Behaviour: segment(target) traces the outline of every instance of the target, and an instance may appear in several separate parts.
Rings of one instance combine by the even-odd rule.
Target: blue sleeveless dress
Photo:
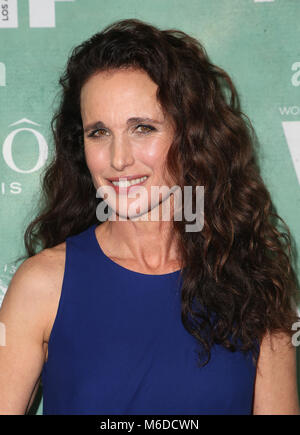
[[[43,414],[61,414],[136,415],[140,414],[157,415],[243,414],[251,414],[256,369],[252,362],[251,354],[233,353],[218,345],[213,346],[210,362],[201,369],[197,364],[196,339],[186,331],[181,321],[180,285],[181,281],[180,271],[159,275],[150,275],[132,271],[119,265],[104,254],[97,240],[95,232],[96,223],[84,231],[66,239],[66,259],[62,289],[57,312],[48,344],[48,359],[42,370],[43,404]]]

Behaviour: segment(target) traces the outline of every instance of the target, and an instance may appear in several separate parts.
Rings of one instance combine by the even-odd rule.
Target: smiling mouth
[[[108,180],[112,185],[116,187],[125,188],[135,185],[141,184],[145,182],[149,177],[148,176],[144,176],[142,177],[131,179],[125,179],[125,177],[124,177],[123,181],[121,176],[120,179],[122,181],[112,180]]]

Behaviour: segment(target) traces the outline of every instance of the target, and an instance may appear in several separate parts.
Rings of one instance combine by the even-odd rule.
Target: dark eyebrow
[[[146,118],[140,117],[132,117],[127,120],[127,125],[135,123],[139,123],[148,122],[156,124],[162,124],[163,122],[164,121],[160,121],[145,117]],[[102,128],[106,128],[105,124],[101,121],[97,121],[97,122],[87,125],[84,129],[85,133],[86,132],[90,130],[93,130]]]

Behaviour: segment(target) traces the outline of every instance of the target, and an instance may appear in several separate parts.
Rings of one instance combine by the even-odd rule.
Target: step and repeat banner
[[[138,18],[163,28],[178,28],[197,38],[204,45],[212,62],[226,70],[233,79],[239,94],[243,111],[248,115],[254,127],[260,143],[260,162],[262,174],[279,214],[289,226],[298,250],[300,246],[300,70],[300,0],[0,0],[0,231],[0,305],[12,277],[19,264],[13,261],[24,252],[23,236],[26,226],[34,216],[38,206],[36,202],[41,186],[41,172],[51,157],[54,149],[50,131],[50,120],[57,104],[58,82],[72,48],[114,21],[126,18]],[[41,415],[43,403],[41,393],[34,412]]]

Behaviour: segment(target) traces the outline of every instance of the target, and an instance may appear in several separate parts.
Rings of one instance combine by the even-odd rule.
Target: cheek
[[[101,172],[101,171],[105,166],[105,156],[103,152],[99,151],[96,147],[88,146],[84,148],[86,162],[91,174],[95,174]]]
[[[147,148],[147,154],[145,157],[147,166],[151,167],[154,176],[153,180],[153,184],[170,186],[177,183],[172,178],[169,173],[168,169],[166,165],[166,160],[168,152],[172,143],[172,138],[168,137],[160,138],[158,140],[153,142],[149,148]]]
[[[143,161],[149,166],[155,168],[161,167],[166,157],[170,144],[167,140],[162,138],[163,137],[158,137],[157,139],[150,142],[146,144],[144,148],[139,149],[138,158]]]

